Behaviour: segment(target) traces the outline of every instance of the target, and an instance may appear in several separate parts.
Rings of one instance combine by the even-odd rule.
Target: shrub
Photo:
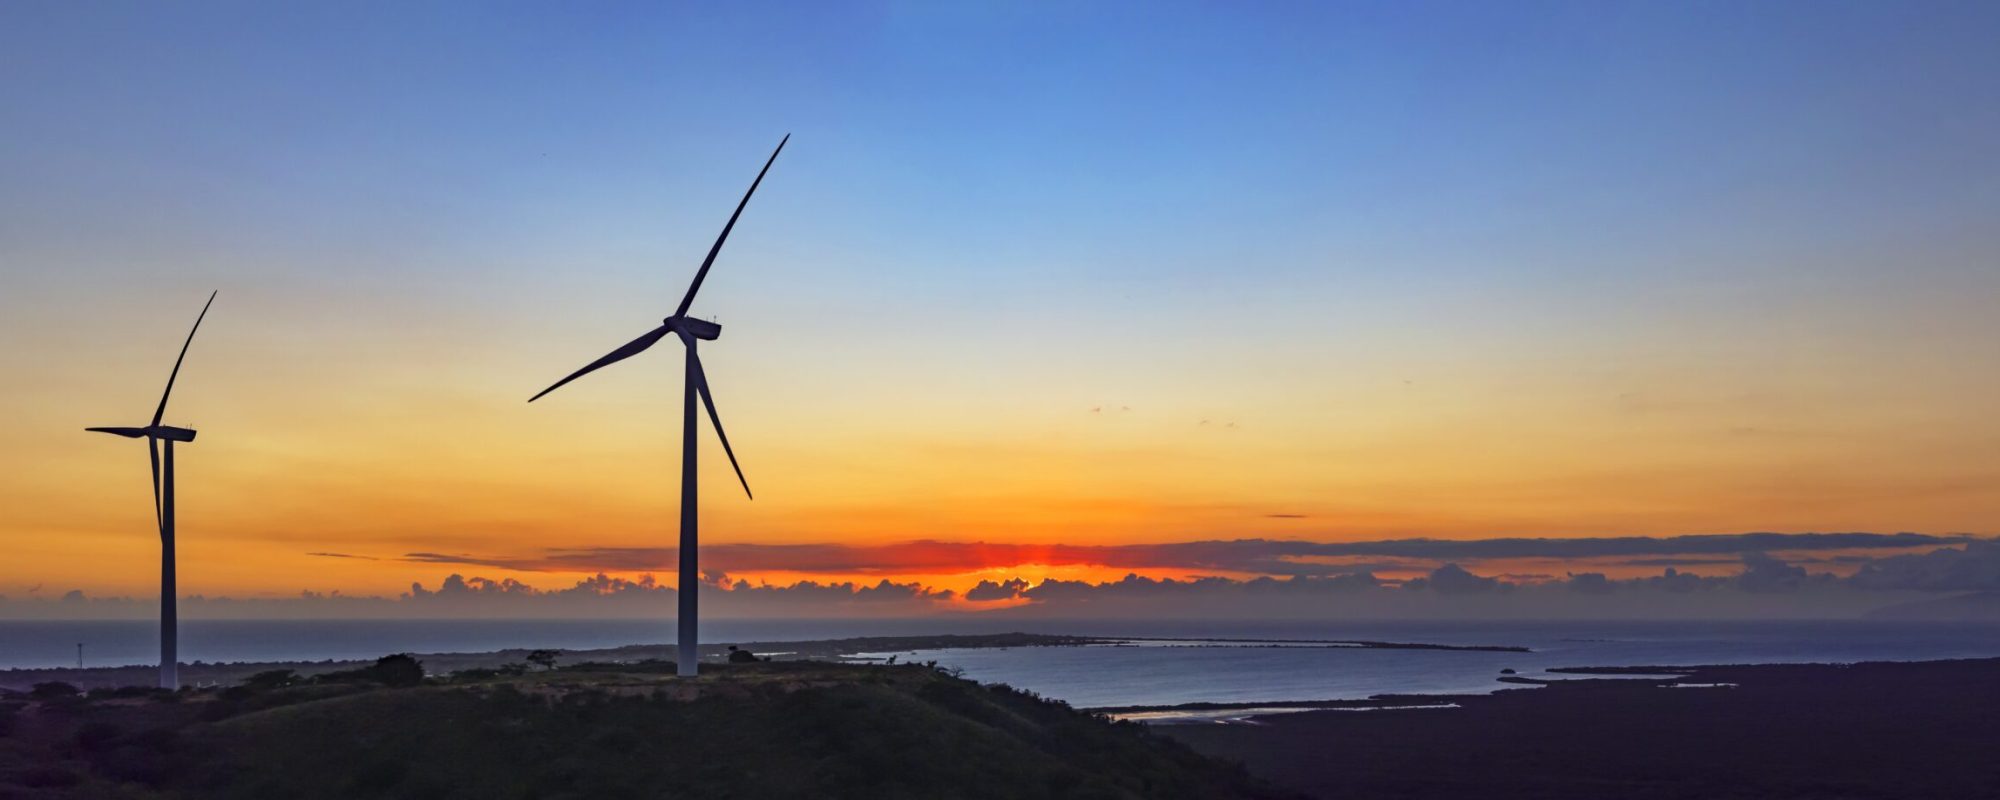
[[[243,686],[255,690],[270,690],[292,685],[299,681],[299,677],[296,672],[290,669],[276,669],[256,673],[240,681]]]
[[[74,686],[65,682],[55,681],[34,684],[29,695],[35,699],[50,700],[74,697],[79,694],[79,690]]]
[[[421,685],[425,677],[421,663],[411,654],[403,653],[380,657],[373,666],[352,670],[324,673],[316,679],[322,682],[339,683],[372,682],[394,687]]]
[[[130,685],[114,687],[99,687],[88,690],[86,696],[93,699],[104,698],[138,698],[149,697],[161,690],[155,687]]]

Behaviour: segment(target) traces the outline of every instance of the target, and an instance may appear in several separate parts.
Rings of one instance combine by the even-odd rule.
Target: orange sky
[[[1552,351],[1490,342],[1459,355],[1402,341],[1403,360],[1310,338],[1216,362],[1199,342],[1136,351],[1115,367],[975,358],[939,371],[941,353],[876,354],[815,339],[781,342],[754,328],[704,348],[721,408],[758,499],[744,500],[712,439],[703,439],[705,542],[870,544],[922,539],[1104,544],[1260,537],[1334,541],[1410,537],[1649,535],[1757,530],[1987,531],[2000,501],[2000,453],[1989,411],[1993,374],[1959,369],[1949,349],[1863,347],[1830,324],[1822,339],[1776,343],[1747,329],[1730,342],[1692,338],[1671,349],[1635,341],[1570,343]],[[555,547],[664,547],[674,542],[678,371],[672,351],[650,352],[529,407],[524,397],[627,330],[587,312],[563,322],[593,332],[577,347],[518,346],[557,326],[433,316],[398,340],[341,331],[334,313],[300,311],[263,290],[224,292],[191,354],[167,421],[198,426],[201,440],[181,448],[182,585],[189,593],[267,595],[308,589],[387,594],[467,568],[394,561],[410,551],[521,557]],[[8,595],[35,585],[145,595],[157,574],[142,445],[80,431],[86,425],[142,422],[199,296],[186,303],[109,304],[88,312],[23,307],[6,325],[44,333],[63,358],[19,347],[0,354],[0,369],[24,379],[0,397],[0,446],[16,465],[0,483],[9,551],[0,579]],[[561,579],[480,567],[479,574],[547,584]],[[719,284],[716,303],[748,303],[745,286]],[[92,323],[101,316],[148,330],[106,333]],[[374,556],[376,561],[312,557],[325,551]],[[1780,360],[1787,368],[1738,366]]]

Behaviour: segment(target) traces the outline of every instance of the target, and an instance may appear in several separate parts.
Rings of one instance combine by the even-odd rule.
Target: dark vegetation
[[[360,669],[303,677],[290,670],[265,670],[228,689],[172,692],[144,689],[0,694],[0,800],[54,798],[745,798],[790,797],[943,798],[1210,798],[1287,796],[1137,724],[1116,723],[1004,686],[980,686],[919,665],[869,666],[793,661],[717,665],[693,682],[672,678],[672,662],[582,663],[554,669],[483,669],[425,679],[415,658],[399,654]]]
[[[420,661],[410,654],[393,654],[379,659],[372,666],[351,670],[323,673],[314,677],[314,681],[320,683],[370,683],[393,687],[417,686],[425,681],[425,673]],[[250,680],[289,670],[277,670],[252,676]]]
[[[1578,680],[1476,696],[1430,698],[1431,702],[1457,702],[1461,708],[1375,711],[1312,711],[1255,718],[1257,725],[1181,725],[1156,728],[1206,753],[1245,764],[1253,773],[1290,788],[1323,797],[1562,799],[1797,798],[1959,798],[2000,796],[2000,659],[1908,663],[1631,668],[1567,672],[1607,674],[1680,674],[1676,680]]]

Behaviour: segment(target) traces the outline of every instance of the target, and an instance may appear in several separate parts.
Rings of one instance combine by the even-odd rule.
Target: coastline
[[[1499,645],[1466,645],[1338,639],[1238,639],[1195,637],[1101,637],[1012,632],[1008,633],[849,637],[828,639],[703,644],[700,657],[705,661],[726,659],[731,645],[779,660],[827,660],[864,663],[886,659],[888,654],[930,650],[1035,647],[1317,647],[1355,649],[1532,652],[1526,647]],[[0,690],[25,690],[39,682],[60,681],[85,689],[151,684],[157,669],[152,665],[135,664],[116,666],[19,668],[0,670]],[[372,659],[329,659],[314,661],[282,660],[226,662],[183,662],[180,675],[189,686],[230,685],[259,672],[286,668],[305,676],[354,668],[372,663]],[[524,662],[531,648],[510,648],[490,651],[413,653],[433,675],[472,669],[491,669]],[[598,662],[623,663],[670,660],[675,656],[673,644],[638,644],[607,648],[556,649],[564,663]]]

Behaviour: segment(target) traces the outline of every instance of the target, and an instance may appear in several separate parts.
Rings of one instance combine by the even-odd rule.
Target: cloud
[[[1790,564],[1762,553],[1747,553],[1743,558],[1745,569],[1736,579],[1737,586],[1745,591],[1766,593],[1796,591],[1811,578],[1805,568]]]
[[[1513,585],[1504,583],[1497,578],[1477,576],[1455,564],[1448,563],[1432,571],[1427,577],[1414,579],[1406,583],[1404,588],[1417,591],[1428,590],[1444,594],[1474,594],[1498,591]]]
[[[1408,581],[1383,580],[1370,572],[1242,579],[1212,576],[1189,579],[1157,578],[1131,573],[1112,581],[1050,580],[1034,583],[1020,577],[983,581],[962,596],[911,581],[754,583],[711,570],[700,588],[705,613],[717,618],[904,618],[954,612],[1053,619],[1277,619],[1806,618],[1859,616],[1887,605],[2000,583],[2000,543],[1980,541],[1960,547],[1880,559],[1850,578],[1816,572],[1765,553],[1744,553],[1740,572],[1724,576],[1702,576],[1667,568],[1657,575],[1620,580],[1590,571],[1542,581],[1484,573],[1450,562]],[[629,579],[600,573],[548,589],[519,579],[452,575],[432,587],[415,582],[401,595],[360,597],[308,591],[280,598],[187,597],[181,606],[189,618],[412,618],[656,618],[671,615],[678,593],[649,575]],[[135,618],[152,612],[150,598],[91,597],[76,589],[55,598],[0,599],[0,615],[16,618]]]
[[[972,601],[985,601],[1008,600],[1018,598],[1030,586],[1027,581],[1019,578],[1014,578],[1001,582],[983,580],[964,594],[965,599]]]
[[[1678,593],[1689,593],[1706,588],[1712,588],[1725,584],[1728,580],[1719,578],[1706,578],[1690,573],[1680,572],[1669,566],[1661,576],[1640,579],[1639,584],[1644,587],[1653,588]]]
[[[1405,558],[1434,563],[1461,563],[1510,558],[1710,557],[1781,551],[1901,549],[1965,543],[1976,539],[1965,535],[1854,533],[1756,533],[1691,535],[1664,537],[1520,538],[1469,540],[1413,539],[1343,542],[1249,539],[1125,545],[1050,545],[922,540],[880,545],[815,544],[714,544],[702,548],[702,560],[708,567],[732,573],[777,571],[846,574],[893,574],[960,572],[1032,564],[1194,570],[1285,575],[1329,575],[1350,573],[1380,565],[1328,564],[1308,558]],[[676,548],[583,547],[550,549],[534,555],[516,556],[413,552],[403,559],[423,563],[487,566],[519,571],[630,572],[673,569],[677,562]]]
[[[305,554],[309,556],[332,558],[353,559],[376,561],[381,559],[373,556],[369,556],[332,552],[309,552]]]
[[[1967,543],[1963,549],[1945,548],[1921,554],[1903,555],[1875,560],[1865,564],[1848,580],[1855,585],[1872,589],[1905,589],[1927,591],[1979,591],[2000,589],[2000,541],[1975,541]]]
[[[1685,557],[1661,557],[1624,559],[1608,563],[1616,566],[1637,567],[1660,567],[1673,566],[1737,564],[1741,562],[1741,557],[1719,556],[1715,557],[1697,556],[1687,556]]]
[[[1132,574],[1112,582],[1092,583],[1085,581],[1047,580],[1020,593],[1022,597],[1056,608],[1075,608],[1082,610],[1089,606],[1128,606],[1133,601],[1194,599],[1207,603],[1219,601],[1214,608],[1228,608],[1227,600],[1247,598],[1298,598],[1315,595],[1351,593],[1381,588],[1383,584],[1370,573],[1330,577],[1296,576],[1282,580],[1266,577],[1242,581],[1216,577],[1197,578],[1192,580],[1158,579]]]

